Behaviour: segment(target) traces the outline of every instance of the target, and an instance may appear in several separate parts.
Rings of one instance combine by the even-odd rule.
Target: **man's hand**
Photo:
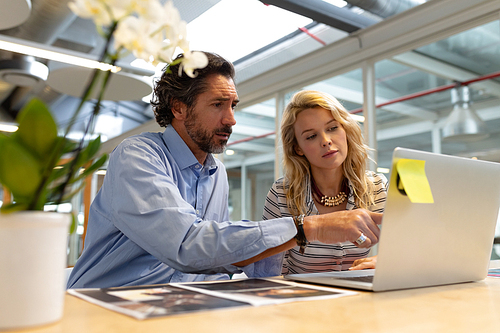
[[[358,247],[363,248],[367,248],[375,245],[378,241],[380,233],[378,226],[381,223],[383,214],[371,212],[364,209],[354,209],[356,210],[334,212],[321,215],[307,216],[304,220],[304,230],[308,241],[319,241],[328,244],[348,241],[352,242]],[[362,234],[367,238],[364,241],[356,242]]]
[[[372,256],[374,257],[371,257],[360,259],[355,260],[349,270],[357,270],[370,269],[374,269],[376,265],[377,260],[377,256]]]

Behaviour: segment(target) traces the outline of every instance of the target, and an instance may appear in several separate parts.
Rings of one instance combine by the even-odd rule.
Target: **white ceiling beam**
[[[394,56],[392,59],[397,62],[420,70],[437,76],[449,80],[462,82],[477,78],[478,75],[469,71],[461,69],[455,66],[450,65],[442,61],[434,59],[424,55],[411,51]],[[496,96],[500,96],[500,83],[490,80],[483,80],[485,81],[480,81],[473,84],[475,89],[482,89],[486,92]]]
[[[273,105],[267,105],[260,103],[258,104],[254,104],[241,110],[241,113],[246,114],[250,114],[260,116],[270,117],[271,118],[275,118],[275,106]]]

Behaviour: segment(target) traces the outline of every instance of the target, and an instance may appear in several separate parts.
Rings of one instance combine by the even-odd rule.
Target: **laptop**
[[[285,275],[285,279],[301,282],[374,291],[383,291],[460,283],[482,280],[487,276],[500,204],[500,163],[495,163],[401,148],[394,150],[387,197],[378,246],[377,268],[373,270],[294,274]]]

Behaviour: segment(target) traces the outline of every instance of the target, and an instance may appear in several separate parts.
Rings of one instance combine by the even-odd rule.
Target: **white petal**
[[[184,58],[181,64],[180,68],[183,68],[184,72],[189,76],[191,77],[195,77],[194,70],[206,67],[208,64],[208,59],[204,53],[200,52],[187,52],[184,54]]]
[[[208,59],[206,55],[202,52],[195,51],[193,52],[189,52],[191,53],[190,62],[191,67],[196,68],[203,68],[207,66],[208,64]]]

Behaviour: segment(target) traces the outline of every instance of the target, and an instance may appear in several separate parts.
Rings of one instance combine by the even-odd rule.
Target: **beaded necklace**
[[[316,197],[317,201],[321,203],[323,205],[329,207],[337,206],[341,204],[346,200],[347,196],[345,192],[343,191],[339,192],[336,196],[331,197],[329,196],[323,195],[317,186],[315,182],[313,177],[311,175],[311,182],[313,193]]]

